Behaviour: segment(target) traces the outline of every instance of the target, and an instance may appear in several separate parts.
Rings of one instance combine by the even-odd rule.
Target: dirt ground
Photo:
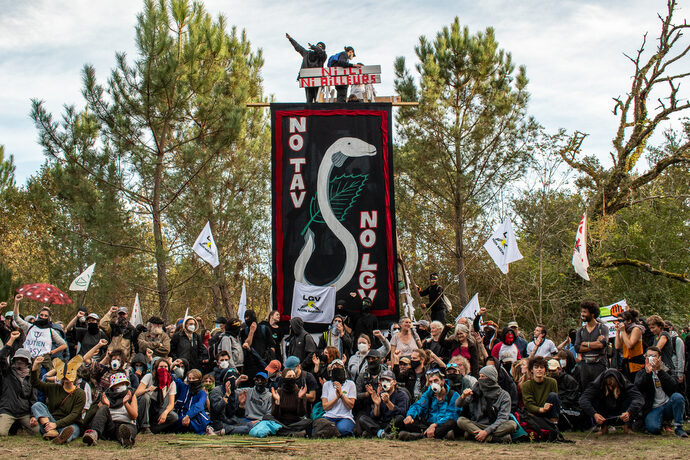
[[[669,433],[661,436],[612,434],[603,439],[592,435],[586,438],[584,433],[566,433],[564,437],[575,442],[566,444],[526,443],[503,445],[479,445],[473,442],[425,440],[414,442],[393,441],[373,439],[295,440],[287,448],[282,445],[270,448],[243,448],[226,445],[236,440],[249,438],[228,436],[221,438],[163,435],[147,435],[138,437],[134,449],[124,451],[114,442],[102,441],[95,447],[87,447],[78,439],[66,446],[56,446],[37,437],[22,435],[0,439],[0,459],[43,458],[66,460],[90,458],[106,459],[163,458],[270,458],[274,459],[301,458],[376,459],[384,455],[390,459],[465,458],[543,458],[554,459],[593,458],[638,459],[642,458],[687,459],[690,452],[690,439],[679,439]],[[282,441],[286,438],[267,438],[271,440]],[[206,443],[202,446],[196,447],[193,443]]]

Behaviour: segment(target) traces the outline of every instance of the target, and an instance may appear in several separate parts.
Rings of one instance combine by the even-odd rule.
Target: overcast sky
[[[653,38],[659,33],[656,13],[665,11],[665,0],[586,1],[582,0],[460,1],[310,1],[218,0],[204,2],[213,16],[222,13],[230,23],[245,29],[254,47],[262,47],[266,63],[263,72],[265,91],[279,102],[303,101],[304,94],[293,78],[302,60],[283,36],[288,31],[299,43],[325,41],[329,56],[349,44],[355,48],[358,62],[381,65],[383,83],[376,89],[379,95],[393,94],[393,58],[404,54],[410,66],[416,62],[413,49],[420,35],[432,37],[457,16],[473,33],[493,25],[500,47],[512,53],[515,64],[526,65],[531,96],[530,113],[548,129],[580,130],[590,134],[584,150],[606,159],[616,127],[611,97],[622,95],[629,86],[632,66],[622,53],[634,53],[645,31]],[[44,158],[30,117],[30,98],[44,99],[49,110],[57,114],[65,103],[83,106],[81,94],[81,71],[85,63],[93,64],[102,82],[114,64],[115,51],[124,51],[134,58],[134,26],[143,2],[136,0],[100,1],[75,0],[0,1],[0,144],[5,144],[5,153],[15,154],[18,184],[37,171]],[[678,18],[688,17],[685,10],[677,13]]]

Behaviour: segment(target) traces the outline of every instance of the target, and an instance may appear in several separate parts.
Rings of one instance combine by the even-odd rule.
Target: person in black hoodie
[[[595,424],[601,427],[600,434],[608,434],[608,425],[617,425],[624,424],[626,433],[630,433],[630,426],[633,420],[644,406],[644,399],[637,387],[626,379],[621,372],[616,369],[607,369],[590,384],[579,399],[580,406],[583,412],[594,419]]]
[[[313,367],[312,355],[317,351],[317,346],[312,336],[304,330],[304,319],[297,317],[290,318],[290,326],[291,332],[288,338],[289,342],[286,352],[287,356],[296,356],[300,361],[301,368],[305,370],[310,369]]]
[[[0,397],[0,436],[7,436],[13,424],[17,421],[27,430],[35,434],[39,432],[38,425],[31,413],[31,407],[36,401],[36,396],[30,381],[31,359],[30,353],[25,349],[18,349],[12,357],[13,344],[21,335],[19,331],[12,331],[6,344],[0,351],[0,386],[2,390],[2,397]]]
[[[378,329],[378,320],[375,315],[371,313],[372,300],[367,297],[362,299],[361,308],[361,313],[355,324],[353,337],[359,337],[364,334],[371,338],[374,337],[373,331]],[[371,348],[377,348],[382,345],[375,338]]]
[[[244,356],[244,374],[248,376],[251,381],[257,372],[263,372],[267,364],[268,351],[271,350],[269,346],[272,341],[271,334],[269,327],[264,324],[260,325],[257,320],[257,316],[253,310],[247,310],[244,318],[245,322],[242,330],[241,337],[243,342]]]
[[[190,367],[186,369],[187,372],[192,369],[201,369],[203,360],[208,359],[207,350],[197,331],[199,326],[196,320],[192,316],[185,318],[182,329],[175,333],[170,343],[172,356],[178,359],[186,359],[189,363]]]
[[[646,430],[652,434],[660,434],[663,421],[673,418],[675,429],[675,434],[679,437],[689,437],[683,429],[683,419],[685,404],[683,396],[677,391],[678,381],[668,370],[664,365],[661,358],[661,350],[653,346],[647,349],[645,369],[636,374],[635,383],[644,397],[644,405],[643,412]]]
[[[319,42],[315,45],[309,44],[309,49],[306,49],[297,42],[286,32],[286,37],[298,53],[302,55],[303,59],[301,67],[302,69],[309,68],[321,68],[328,57],[325,52],[326,46],[323,42]],[[307,103],[315,103],[318,92],[318,87],[305,87]]]

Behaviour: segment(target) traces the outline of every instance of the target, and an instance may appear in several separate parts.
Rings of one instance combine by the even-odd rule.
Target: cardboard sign
[[[311,87],[329,86],[348,85],[357,85],[376,84],[381,83],[381,74],[358,74],[356,75],[330,76],[299,78],[300,88]]]
[[[353,75],[381,74],[381,65],[371,65],[373,66],[351,67],[331,67],[309,68],[300,69],[299,78],[322,77],[329,77]]]
[[[625,299],[624,299],[616,303],[600,308],[600,315],[599,319],[609,328],[609,338],[614,338],[616,335],[615,325],[619,322],[618,317],[622,312],[627,310],[627,303]]]

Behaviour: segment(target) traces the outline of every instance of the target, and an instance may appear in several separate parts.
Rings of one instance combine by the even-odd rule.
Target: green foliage
[[[9,159],[5,159],[4,152],[4,146],[0,144],[0,193],[3,193],[4,191],[15,187],[14,176],[15,168],[13,155],[9,155]]]

